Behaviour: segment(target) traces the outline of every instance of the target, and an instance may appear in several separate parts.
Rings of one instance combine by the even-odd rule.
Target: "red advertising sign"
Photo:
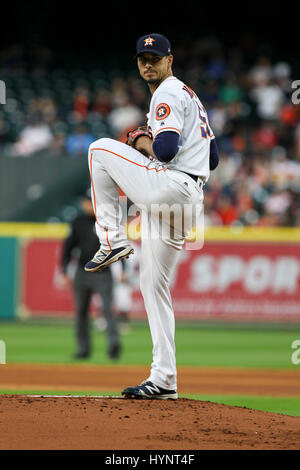
[[[182,315],[189,316],[231,318],[237,317],[248,319],[300,319],[300,254],[299,245],[254,243],[207,243],[201,252],[185,252],[185,258],[179,267],[174,287],[174,309]]]
[[[22,308],[34,315],[54,315],[69,314],[74,312],[73,299],[71,290],[62,288],[59,283],[59,262],[61,254],[62,242],[54,239],[55,240],[34,240],[27,242],[23,249],[23,268],[22,277],[21,296]]]
[[[183,250],[179,265],[172,281],[171,290],[175,313],[177,318],[214,320],[232,319],[253,321],[300,321],[300,244],[294,243],[266,242],[206,242],[201,251],[193,251]],[[23,306],[34,315],[54,315],[69,314],[73,312],[73,302],[71,292],[60,287],[58,281],[61,240],[33,240],[24,247],[22,299]],[[137,280],[132,295],[132,317],[142,317],[146,315]]]

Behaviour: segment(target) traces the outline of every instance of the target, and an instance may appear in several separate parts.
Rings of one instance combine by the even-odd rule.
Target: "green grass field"
[[[295,339],[300,339],[300,328],[277,326],[271,328],[262,325],[245,327],[234,325],[182,324],[178,322],[176,330],[177,362],[178,366],[201,366],[286,369],[300,370],[300,365],[296,366],[291,361],[292,350],[291,345]],[[0,339],[6,342],[6,364],[21,363],[70,364],[70,359],[75,347],[73,327],[72,322],[48,322],[20,323],[0,323]],[[300,390],[299,397],[274,397],[214,395],[189,395],[189,397],[221,403],[293,415],[300,416]],[[147,323],[132,323],[129,333],[122,336],[123,348],[122,356],[116,363],[127,365],[150,365],[152,345],[150,334]],[[93,353],[90,359],[83,362],[86,364],[111,364],[106,354],[106,335],[92,328],[92,335]],[[54,390],[45,391],[33,390],[27,390],[22,393],[46,394],[69,394],[68,390],[58,392]],[[0,393],[21,393],[20,391],[0,389]],[[88,394],[79,390],[78,394]],[[116,394],[115,390],[106,394]],[[100,392],[96,394],[105,394]]]
[[[178,323],[176,329],[177,365],[204,366],[269,368],[295,368],[291,361],[292,350],[291,345],[295,339],[300,339],[300,328],[296,329],[279,327],[270,329],[261,326],[244,328],[235,326],[229,327],[195,324],[191,325]],[[74,336],[72,323],[0,323],[0,339],[6,342],[6,355],[7,363],[53,363],[64,364],[70,362],[70,357],[75,348]],[[118,362],[122,364],[128,364],[141,365],[150,363],[152,346],[150,334],[147,324],[143,323],[133,323],[128,334],[122,336],[123,348],[122,356]],[[106,355],[106,335],[92,328],[93,355],[84,363],[97,364],[106,364],[110,362]]]

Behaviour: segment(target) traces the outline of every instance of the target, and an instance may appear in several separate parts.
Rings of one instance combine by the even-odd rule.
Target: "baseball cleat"
[[[77,352],[79,353],[74,353],[71,357],[71,359],[75,360],[82,359],[88,359],[90,357],[90,353],[88,352]]]
[[[122,247],[114,249],[110,251],[106,251],[99,249],[92,259],[85,265],[84,269],[88,272],[92,272],[101,271],[114,262],[115,262],[124,258],[128,258],[135,251],[129,246],[125,246],[127,247]]]
[[[110,359],[118,359],[120,357],[121,351],[121,346],[120,344],[116,344],[114,345],[109,347],[108,352],[108,356],[109,354]]]
[[[122,394],[125,398],[144,399],[172,399],[174,400],[178,398],[177,392],[173,390],[166,390],[157,386],[150,381],[146,381],[141,384],[135,387],[128,387],[123,390]]]

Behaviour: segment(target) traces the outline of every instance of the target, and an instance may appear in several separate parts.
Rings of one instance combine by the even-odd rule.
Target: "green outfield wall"
[[[6,236],[0,238],[0,311],[0,320],[6,320],[15,318],[17,309],[18,291],[18,280],[19,264],[18,247],[19,243],[18,238],[12,237],[4,237]]]

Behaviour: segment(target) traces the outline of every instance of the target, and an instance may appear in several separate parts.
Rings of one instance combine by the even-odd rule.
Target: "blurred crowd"
[[[207,36],[188,44],[183,44],[174,50],[174,74],[196,92],[207,110],[220,152],[220,165],[211,175],[206,187],[205,198],[206,225],[300,226],[300,106],[292,103],[292,82],[296,79],[292,65],[281,57],[275,59],[270,50],[258,52],[255,43],[245,40],[226,48],[214,37]],[[66,154],[71,158],[85,156],[91,142],[106,135],[124,141],[128,130],[145,123],[150,99],[148,89],[138,76],[135,63],[128,61],[126,70],[108,66],[87,69],[73,68],[51,68],[51,50],[38,51],[35,67],[25,70],[22,46],[15,46],[0,53],[0,65],[6,84],[6,104],[0,109],[0,155],[4,158],[20,155],[25,156],[46,152],[56,155]]]

